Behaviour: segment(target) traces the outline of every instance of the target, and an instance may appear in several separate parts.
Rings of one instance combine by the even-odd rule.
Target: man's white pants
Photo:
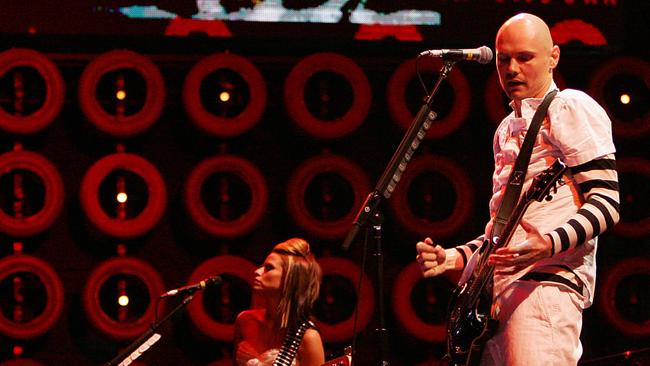
[[[505,290],[495,302],[495,307],[498,311],[499,327],[496,334],[486,343],[481,360],[481,366],[503,365],[508,366],[547,366],[552,365],[565,366],[576,365],[582,353],[582,346],[580,342],[580,335],[582,323],[582,296],[565,286],[551,283],[530,281],[516,281]]]

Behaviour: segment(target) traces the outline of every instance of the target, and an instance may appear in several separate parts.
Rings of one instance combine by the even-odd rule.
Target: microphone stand
[[[193,300],[194,295],[191,293],[183,299],[183,301],[157,323],[154,322],[146,332],[133,342],[117,356],[107,363],[105,366],[125,366],[130,364],[142,354],[146,351],[161,338],[160,334],[156,333],[156,330],[174,314],[187,305]]]
[[[380,365],[388,366],[387,354],[388,332],[385,326],[383,279],[383,256],[381,244],[381,226],[383,222],[383,216],[380,207],[384,200],[389,199],[413,155],[431,126],[437,115],[432,109],[433,99],[442,82],[446,78],[456,62],[452,60],[444,60],[437,80],[428,96],[403,138],[375,187],[374,191],[370,192],[358,213],[355,220],[342,245],[342,250],[347,251],[362,227],[366,230],[366,237],[368,233],[368,223],[372,224],[373,234],[376,247],[375,257],[377,261],[376,280],[378,287],[377,298],[379,318],[378,320],[379,328],[375,330],[382,349],[380,350],[381,360]],[[353,349],[352,356],[357,355]]]

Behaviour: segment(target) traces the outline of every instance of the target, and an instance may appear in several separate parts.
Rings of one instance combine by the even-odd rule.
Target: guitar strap
[[[548,93],[536,111],[530,125],[512,171],[509,177],[504,195],[494,220],[490,235],[490,238],[500,237],[502,231],[519,199],[527,171],[535,139],[540,129],[542,120],[545,118],[549,106],[558,91],[557,89]]]
[[[494,220],[489,237],[490,245],[482,245],[481,253],[488,247],[499,243],[492,243],[494,238],[500,238],[503,230],[509,219],[511,214],[519,199],[527,171],[535,139],[540,129],[542,120],[545,118],[549,106],[558,91],[557,89],[548,93],[536,111],[534,115],[521,147],[508,181],[504,195]],[[490,276],[484,288],[484,293],[490,303],[493,295],[493,278]],[[476,270],[481,266],[476,266]],[[480,258],[482,261],[487,259]]]

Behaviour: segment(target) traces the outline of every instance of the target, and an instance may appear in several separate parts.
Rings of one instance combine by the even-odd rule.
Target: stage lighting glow
[[[15,357],[17,357],[22,356],[24,352],[23,351],[23,347],[19,345],[14,345],[12,348],[12,352]]]
[[[219,100],[222,102],[227,102],[229,101],[231,97],[229,92],[224,91],[219,94]]]
[[[620,98],[620,102],[625,105],[628,105],[631,101],[630,95],[626,93],[622,94],[621,94]]]
[[[126,92],[124,90],[120,90],[116,92],[116,98],[119,100],[124,100],[126,97]]]
[[[191,18],[210,21],[218,19],[232,21],[263,22],[321,23],[339,23],[346,11],[343,7],[346,1],[328,1],[318,6],[295,9],[285,8],[281,1],[271,0],[264,1],[254,1],[254,7],[242,7],[230,11],[221,5],[219,1],[197,1],[198,12]],[[408,9],[400,9],[389,13],[385,13],[366,8],[363,2],[350,11],[349,22],[359,24],[418,25],[441,25],[441,14],[436,11],[431,11]],[[121,7],[106,7],[106,11],[118,12],[129,18],[144,19],[177,19],[179,15],[154,5],[142,4],[136,4],[131,6]]]
[[[119,192],[116,197],[116,200],[120,203],[125,203],[127,201],[128,197],[128,195],[124,192]]]
[[[119,305],[124,307],[128,305],[129,303],[129,297],[125,295],[122,295],[118,297],[118,303]]]

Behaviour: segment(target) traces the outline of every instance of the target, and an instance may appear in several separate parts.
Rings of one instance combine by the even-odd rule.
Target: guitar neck
[[[501,247],[506,246],[512,237],[517,226],[524,214],[529,205],[533,202],[529,200],[521,199],[513,211],[511,218],[507,221],[494,245],[492,249],[494,250]]]
[[[304,322],[297,328],[295,332],[287,332],[281,349],[278,355],[274,361],[272,366],[290,366],[292,363],[299,349],[302,340],[307,329],[315,325],[309,320]]]
[[[473,282],[472,285],[474,287],[470,293],[474,293],[478,296],[489,280],[493,275],[495,269],[493,265],[488,264],[488,257],[497,249],[506,245],[511,239],[516,227],[523,216],[524,212],[533,201],[521,199],[513,211],[511,217],[504,226],[498,239],[494,240],[489,240],[483,245],[488,245],[488,247],[481,255],[475,272],[476,276],[479,280]]]

